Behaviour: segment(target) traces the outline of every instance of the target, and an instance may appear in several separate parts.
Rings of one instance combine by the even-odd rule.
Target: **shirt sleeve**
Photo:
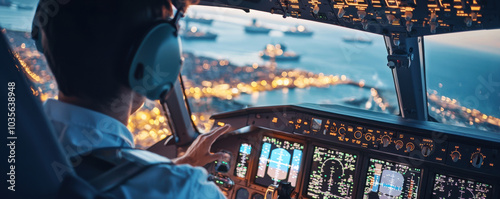
[[[119,196],[116,198],[131,199],[140,198],[157,199],[175,198],[204,199],[224,199],[225,197],[214,182],[208,181],[208,175],[205,169],[201,167],[194,167],[187,165],[158,165],[148,169],[129,180],[123,185],[112,191],[112,195]]]
[[[193,179],[193,183],[191,187],[193,187],[193,192],[195,195],[194,194],[192,198],[206,198],[221,199],[225,199],[225,197],[220,190],[215,184],[214,182],[208,181],[208,175],[205,169],[201,167],[195,167],[194,166],[193,171],[191,178]]]

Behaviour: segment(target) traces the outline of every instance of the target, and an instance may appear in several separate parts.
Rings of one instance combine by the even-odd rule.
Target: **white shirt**
[[[66,153],[68,158],[100,148],[111,147],[134,147],[133,136],[125,126],[117,120],[104,114],[81,107],[69,104],[52,99],[48,99],[44,105],[44,110],[50,120],[55,128],[57,137]],[[192,167],[188,165],[169,165],[165,164],[152,167],[146,170],[112,191],[119,198],[225,198],[216,185],[212,182],[207,181],[207,172],[202,167]],[[157,156],[160,159],[164,157]]]

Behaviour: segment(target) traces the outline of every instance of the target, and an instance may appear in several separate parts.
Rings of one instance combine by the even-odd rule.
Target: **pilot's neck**
[[[92,110],[109,116],[119,121],[127,126],[129,117],[131,115],[131,111],[133,102],[133,94],[122,94],[119,98],[112,100],[108,102],[104,102],[91,99],[83,99],[78,97],[66,96],[59,91],[58,99],[63,102],[78,106]]]

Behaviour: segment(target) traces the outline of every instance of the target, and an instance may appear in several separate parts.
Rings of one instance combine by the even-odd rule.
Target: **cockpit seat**
[[[2,104],[5,110],[8,103],[8,86],[9,82],[14,82],[13,90],[15,99],[14,103],[15,111],[15,128],[11,131],[3,135],[7,138],[7,143],[11,144],[7,153],[15,158],[15,162],[10,163],[2,160],[3,164],[10,164],[1,167],[4,169],[10,169],[4,173],[14,172],[14,180],[7,183],[16,191],[7,190],[6,196],[3,194],[2,198],[55,198],[63,180],[67,174],[74,175],[72,168],[55,136],[53,129],[51,125],[44,114],[40,100],[31,92],[32,83],[26,78],[23,72],[23,67],[14,56],[14,52],[11,49],[4,34],[0,34],[0,39],[0,72]],[[2,121],[7,121],[7,114],[2,114]]]

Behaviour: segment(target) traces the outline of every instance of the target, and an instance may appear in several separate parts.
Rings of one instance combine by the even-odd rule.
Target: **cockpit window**
[[[425,38],[425,53],[427,80],[428,110],[430,115],[440,122],[453,125],[470,127],[482,130],[496,132],[500,132],[500,30],[485,30],[478,31],[432,36]]]
[[[183,48],[185,60],[182,73],[185,91],[192,113],[192,118],[200,131],[205,132],[212,127],[209,118],[212,114],[241,109],[247,107],[308,103],[321,104],[339,104],[352,107],[391,114],[399,114],[399,110],[391,71],[387,66],[387,53],[382,36],[320,23],[275,15],[252,10],[248,13],[234,9],[197,6],[191,6],[182,24]]]

